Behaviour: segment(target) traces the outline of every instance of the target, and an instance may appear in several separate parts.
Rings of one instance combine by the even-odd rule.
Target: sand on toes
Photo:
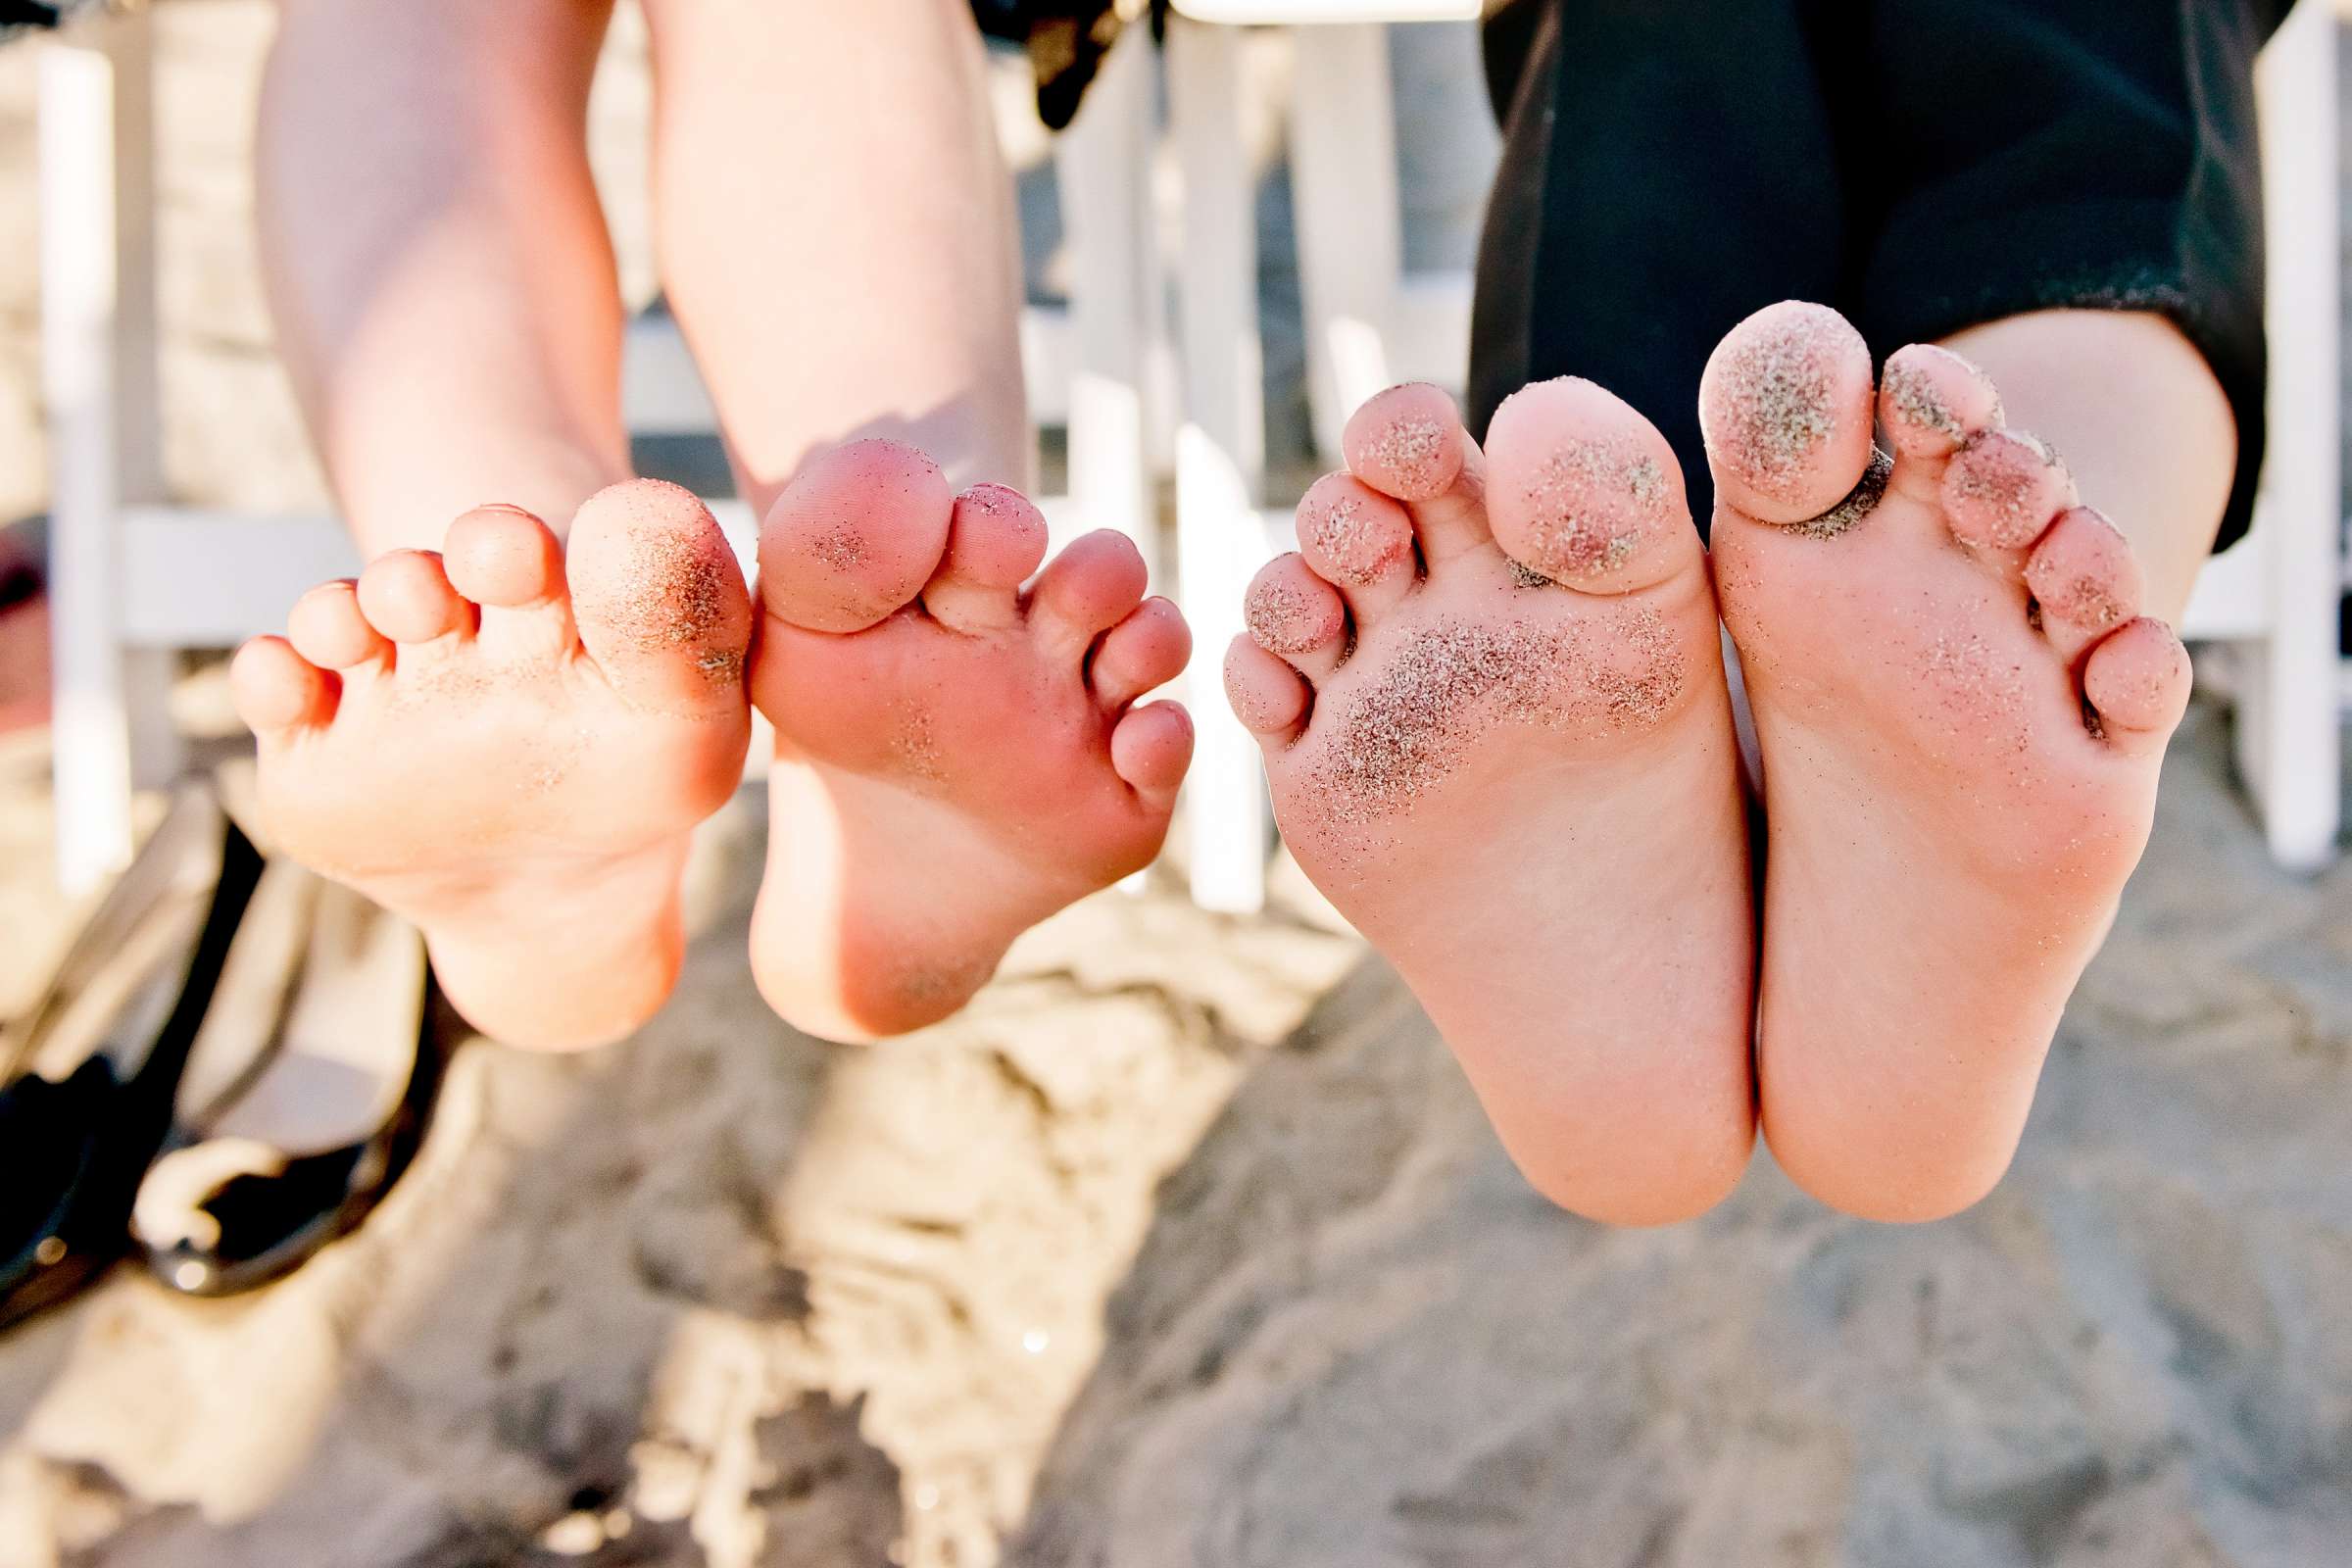
[[[1300,553],[1273,562],[1251,586],[1244,635],[1226,655],[1228,696],[1261,745],[1285,840],[1314,882],[1404,976],[1460,1059],[1510,1152],[1536,1188],[1563,1206],[1608,1222],[1659,1224],[1704,1211],[1737,1184],[1751,1149],[1750,1001],[1754,955],[1736,744],[1709,576],[1669,447],[1639,414],[1592,383],[1563,379],[1528,388],[1503,405],[1482,455],[1444,395],[1424,385],[1391,389],[1359,410],[1346,431],[1348,471],[1320,480],[1298,508]]]
[[[1784,1168],[1824,1201],[1867,1217],[1925,1220],[1966,1207],[1997,1182],[2020,1137],[2041,1063],[2070,992],[2104,935],[2148,834],[2162,750],[2187,700],[2187,658],[2169,627],[2139,614],[2139,577],[2122,534],[2080,501],[2059,456],[2029,434],[2005,429],[1997,390],[1966,360],[1931,345],[1897,351],[1875,394],[1868,347],[1835,311],[1791,302],[1760,312],[1727,337],[1706,371],[1700,408],[1720,500],[1712,539],[1724,617],[1738,645],[1761,750],[1768,833],[1757,1055],[1763,1133]]]
[[[763,995],[786,1020],[817,1036],[853,1041],[910,1030],[953,1013],[990,977],[1013,937],[1054,910],[1150,863],[1161,844],[1193,740],[1182,707],[1141,699],[1181,672],[1190,636],[1171,602],[1145,598],[1145,563],[1125,537],[1104,531],[1075,541],[1041,571],[1047,529],[1035,506],[1007,487],[981,484],[956,496],[928,458],[896,442],[855,442],[813,459],[768,512],[760,540],[761,628],[750,677],[755,702],[776,726],[769,858],[752,928],[752,967]]]
[[[683,949],[676,889],[690,830],[725,801],[739,782],[751,726],[742,674],[752,627],[749,595],[717,523],[689,492],[652,480],[606,489],[579,509],[565,548],[538,518],[512,507],[481,507],[453,522],[442,553],[396,551],[376,559],[357,580],[321,584],[293,607],[287,636],[256,639],[240,650],[230,674],[240,711],[258,737],[261,808],[276,847],[415,921],[426,934],[441,986],[472,1024],[506,1043],[548,1049],[583,1048],[628,1034],[667,998]]]

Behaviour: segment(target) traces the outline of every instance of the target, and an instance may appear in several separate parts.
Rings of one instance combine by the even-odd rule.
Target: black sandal
[[[0,1328],[67,1299],[122,1254],[134,1193],[169,1130],[175,1092],[263,863],[257,849],[227,818],[209,786],[183,788],[161,825],[80,932],[47,993],[32,1012],[0,1034],[0,1152],[8,1171],[0,1190]]]
[[[406,1170],[421,1141],[441,1079],[442,1058],[433,1042],[429,972],[420,934],[352,892],[286,862],[271,862],[257,893],[182,1084],[176,1124],[138,1189],[130,1225],[155,1277],[176,1292],[209,1297],[246,1292],[287,1274],[366,1219]]]

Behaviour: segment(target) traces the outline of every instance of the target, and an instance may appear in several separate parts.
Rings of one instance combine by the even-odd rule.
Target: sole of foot
[[[931,461],[900,443],[868,439],[812,459],[763,518],[760,549],[760,625],[750,675],[754,703],[776,726],[769,858],[752,927],[752,971],[765,999],[788,1022],[818,1037],[854,1041],[906,1032],[954,1013],[988,980],[1014,937],[1052,912],[1147,865],[1157,855],[1192,749],[1192,724],[1177,704],[1137,701],[1183,670],[1190,635],[1171,602],[1145,598],[1146,564],[1125,536],[1102,531],[1074,542],[1041,571],[1047,527],[1036,508],[1012,489],[985,484],[955,495]]]
[[[607,488],[582,506],[563,546],[541,520],[513,507],[476,508],[451,524],[442,553],[396,550],[374,560],[358,579],[321,584],[294,606],[286,637],[258,638],[240,649],[230,672],[238,710],[258,738],[261,806],[276,847],[413,921],[426,933],[438,978],[454,1005],[488,1036],[522,1047],[575,1050],[624,1036],[668,996],[683,953],[678,885],[690,832],[739,785],[751,726],[742,676],[753,624],[748,592],[724,537],[702,503],[674,485],[639,480]]]
[[[1829,1204],[1870,1218],[1922,1221],[1963,1209],[1993,1187],[2013,1155],[2061,1009],[2107,929],[2150,829],[2161,755],[2188,698],[2189,662],[2171,628],[2139,614],[2139,575],[2121,533],[2079,500],[2059,458],[2032,436],[2004,428],[1997,391],[1971,364],[1935,346],[1900,349],[1875,393],[1867,345],[1833,310],[1791,302],[1762,311],[1732,332],[1707,368],[1700,410],[1720,500],[1712,539],[1724,617],[1739,649],[1761,749],[1768,829],[1758,1066],[1764,1136],[1792,1179]]]
[[[1359,409],[1345,433],[1348,471],[1319,480],[1298,510],[1300,553],[1276,560],[1255,579],[1225,674],[1234,710],[1260,742],[1285,841],[1312,880],[1402,974],[1453,1049],[1515,1162],[1546,1198],[1588,1217],[1624,1224],[1664,1223],[1704,1212],[1738,1184],[1751,1150],[1752,904],[1735,734],[1708,569],[1670,447],[1639,414],[1592,383],[1567,378],[1525,388],[1498,411],[1482,455],[1445,395],[1427,386],[1395,387]]]

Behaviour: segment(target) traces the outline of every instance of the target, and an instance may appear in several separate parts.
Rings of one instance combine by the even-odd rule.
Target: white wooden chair
[[[1290,25],[1298,53],[1290,126],[1291,170],[1318,448],[1332,456],[1348,410],[1398,378],[1453,379],[1467,359],[1470,278],[1403,275],[1385,23],[1476,17],[1476,0],[1177,0],[1169,43],[1170,98],[1187,197],[1181,285],[1186,402],[1177,466],[1179,546],[1186,610],[1211,658],[1239,631],[1242,589],[1260,564],[1290,544],[1288,516],[1261,512],[1263,467],[1254,280],[1256,239],[1238,129],[1239,25]],[[2254,534],[2205,572],[2182,626],[2188,638],[2232,644],[2237,657],[2237,750],[2275,858],[2289,868],[2314,869],[2332,855],[2339,817],[2339,709],[2334,604],[2344,582],[2338,492],[2337,125],[2332,10],[2299,6],[2261,62],[2274,358],[2269,463]],[[1200,740],[1189,795],[1194,896],[1211,907],[1248,910],[1261,902],[1268,824],[1253,745],[1217,697],[1213,662],[1197,665],[1194,692]]]
[[[168,704],[172,653],[180,649],[225,647],[279,626],[293,600],[312,582],[356,572],[361,562],[339,523],[329,516],[258,514],[168,505],[161,470],[150,23],[143,11],[77,22],[43,46],[39,83],[43,370],[52,470],[53,739],[61,882],[78,892],[128,861],[133,785],[167,781],[178,761]],[[1148,50],[1119,50],[1078,123],[1055,143],[1058,171],[1073,214],[1073,309],[1027,312],[1021,332],[1032,412],[1043,423],[1068,421],[1073,495],[1042,500],[1054,532],[1109,524],[1152,544],[1145,470],[1146,302],[1158,298],[1133,172],[1152,110]],[[633,321],[625,353],[624,411],[634,434],[704,433],[715,418],[683,342],[665,318]],[[740,502],[712,506],[750,568],[755,521]]]
[[[1253,188],[1241,131],[1241,26],[1287,25],[1298,51],[1290,142],[1310,392],[1319,449],[1335,457],[1347,412],[1407,368],[1452,380],[1467,356],[1468,277],[1409,291],[1403,278],[1395,133],[1388,79],[1387,23],[1474,19],[1478,0],[1175,0],[1167,40],[1169,115],[1185,190],[1179,287],[1182,404],[1176,453],[1178,577],[1199,649],[1190,688],[1198,743],[1185,807],[1192,894],[1204,907],[1245,912],[1262,906],[1271,818],[1255,744],[1226,708],[1218,672],[1224,648],[1242,629],[1242,598],[1252,573],[1290,542],[1289,514],[1263,512],[1264,449]]]

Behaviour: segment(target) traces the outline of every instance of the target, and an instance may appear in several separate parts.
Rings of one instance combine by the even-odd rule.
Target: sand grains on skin
[[[1434,388],[1396,387],[1359,409],[1344,439],[1350,472],[1320,480],[1300,506],[1300,554],[1270,563],[1253,584],[1225,670],[1234,709],[1260,741],[1284,836],[1308,876],[1404,976],[1456,1054],[1513,1157],[1539,1191],[1567,1208],[1615,1223],[1659,1223],[1704,1211],[1737,1183],[1753,1140],[1747,1043],[1753,939],[1734,739],[1712,594],[1669,448],[1641,416],[1591,383],[1563,381],[1527,389],[1495,416],[1492,453],[1482,455]]]

